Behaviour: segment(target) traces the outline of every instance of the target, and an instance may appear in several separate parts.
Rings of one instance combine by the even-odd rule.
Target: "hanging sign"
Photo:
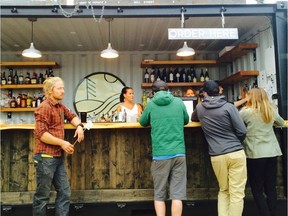
[[[236,28],[169,28],[168,31],[168,39],[170,40],[174,40],[199,39],[238,39],[238,29]]]

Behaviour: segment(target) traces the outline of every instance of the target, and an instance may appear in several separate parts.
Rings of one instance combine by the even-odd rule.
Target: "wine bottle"
[[[205,80],[203,69],[201,68],[200,78],[200,82],[204,82]]]
[[[176,80],[176,82],[180,82],[180,73],[177,67],[174,72]]]
[[[181,71],[181,75],[180,80],[182,82],[187,82],[187,75],[184,67]]]
[[[162,72],[162,79],[165,83],[169,80],[168,79],[166,68],[164,68]]]
[[[170,67],[169,72],[169,81],[172,82],[174,81],[174,75],[172,70]]]
[[[189,67],[187,70],[187,80],[188,82],[192,82],[192,77],[191,70]]]
[[[149,83],[149,77],[148,68],[145,69],[144,78],[144,83]]]
[[[192,80],[193,82],[197,82],[197,77],[196,72],[194,68],[192,68],[192,73],[191,71],[192,75]]]
[[[206,82],[207,81],[209,80],[209,76],[208,69],[206,67],[205,76],[204,78]]]
[[[18,84],[19,82],[19,78],[17,72],[17,70],[15,70],[15,73],[13,77],[13,82],[14,84]]]
[[[157,81],[161,80],[161,73],[159,68],[157,68],[156,71],[156,79]]]
[[[153,68],[152,71],[150,75],[150,81],[152,84],[155,80],[155,71]]]

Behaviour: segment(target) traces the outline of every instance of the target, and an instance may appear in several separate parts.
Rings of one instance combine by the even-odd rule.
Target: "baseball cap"
[[[164,81],[160,80],[153,82],[152,87],[152,91],[155,92],[162,91],[160,90],[166,91],[168,90],[168,86],[167,85]]]
[[[206,81],[203,86],[203,91],[207,93],[210,96],[218,96],[219,94],[219,85],[216,81],[210,80],[208,81]]]

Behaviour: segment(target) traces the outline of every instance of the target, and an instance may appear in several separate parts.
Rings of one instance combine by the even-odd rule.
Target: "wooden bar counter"
[[[150,173],[151,155],[151,148],[150,127],[144,128],[137,123],[94,123],[91,129],[85,131],[85,140],[81,143],[77,143],[75,147],[75,153],[72,155],[65,155],[65,161],[72,191],[71,203],[122,202],[126,202],[149,201],[153,200],[153,186],[152,177]],[[31,204],[36,187],[35,169],[33,163],[33,149],[35,145],[35,140],[33,132],[34,124],[29,124],[25,125],[0,125],[1,132],[1,204],[6,205]],[[188,190],[187,196],[189,200],[200,200],[217,199],[218,186],[211,165],[208,153],[208,147],[203,134],[200,123],[191,122],[184,128],[185,134],[187,164],[188,172],[187,176],[188,182],[187,186]],[[74,134],[74,127],[69,124],[65,124],[65,139],[72,143],[75,141]],[[278,182],[279,196],[283,198],[283,182],[281,158],[279,158]],[[52,191],[50,203],[54,202],[56,193]],[[251,196],[248,184],[246,196]]]

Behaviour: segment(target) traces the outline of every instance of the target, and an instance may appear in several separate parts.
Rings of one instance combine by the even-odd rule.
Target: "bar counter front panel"
[[[150,127],[144,128],[137,123],[94,123],[91,129],[85,131],[85,141],[75,144],[75,151],[73,155],[69,155],[65,154],[65,161],[72,191],[71,203],[79,203],[133,201],[149,201],[153,200],[153,186],[152,177],[150,172],[151,158],[151,148]],[[2,204],[31,204],[36,187],[35,169],[33,163],[33,149],[35,145],[35,140],[33,132],[34,124],[27,125],[1,125],[1,200]],[[208,146],[199,123],[195,122],[191,122],[184,127],[186,147],[187,169],[187,194],[188,200],[202,200],[217,199],[218,185],[212,169],[208,153]],[[279,164],[277,184],[279,191],[279,197],[283,197],[283,183],[281,158],[279,158]],[[74,127],[70,124],[65,124],[65,139],[72,143],[76,140],[74,137]],[[54,202],[56,194],[52,187],[50,203]],[[246,197],[251,197],[251,192],[247,183]]]

